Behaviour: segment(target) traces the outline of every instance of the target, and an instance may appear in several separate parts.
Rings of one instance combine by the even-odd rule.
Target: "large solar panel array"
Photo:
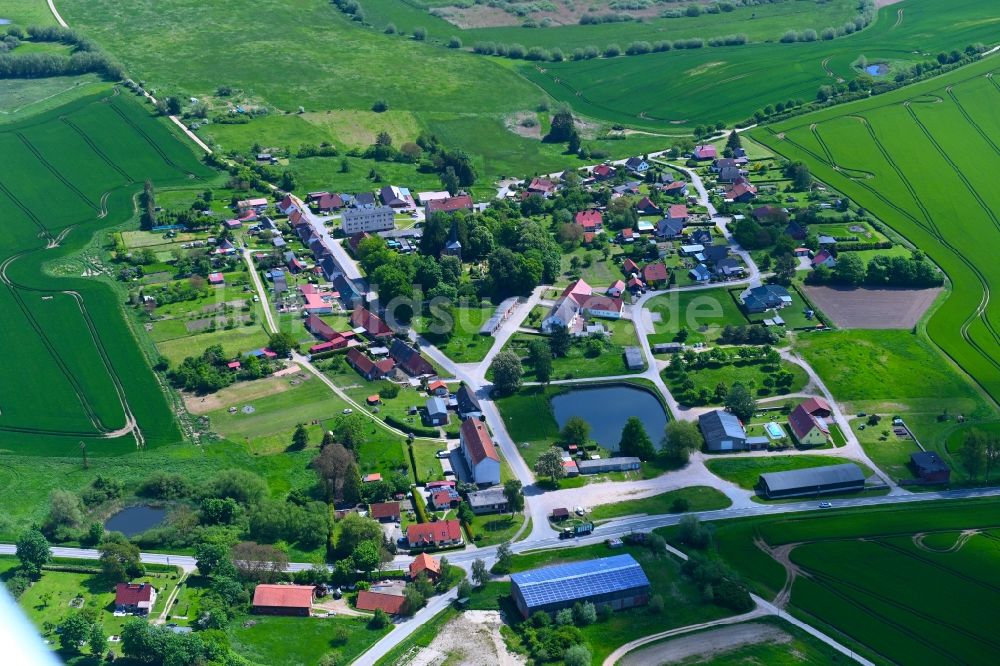
[[[649,581],[638,562],[629,554],[616,556],[537,569],[512,575],[511,579],[520,591],[527,606],[531,608],[593,596],[649,586]]]

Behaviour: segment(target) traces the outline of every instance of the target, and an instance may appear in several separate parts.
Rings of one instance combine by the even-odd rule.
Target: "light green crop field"
[[[871,211],[922,249],[949,275],[953,288],[946,301],[931,315],[926,327],[929,337],[995,399],[1000,396],[1000,307],[991,296],[1000,281],[993,267],[1000,238],[1000,197],[988,173],[1000,166],[1000,148],[996,139],[1000,124],[993,109],[1000,100],[1000,88],[991,77],[999,65],[993,57],[956,71],[887,95],[813,114],[756,133],[756,137],[787,158],[808,160],[817,175]]]
[[[854,78],[853,62],[862,54],[869,60],[911,64],[933,58],[939,51],[961,50],[973,42],[995,43],[996,27],[978,0],[906,0],[905,4],[882,7],[874,24],[860,33],[830,41],[784,43],[759,43],[737,46],[682,50],[632,57],[553,63],[520,65],[519,71],[556,98],[570,103],[579,112],[606,120],[650,127],[688,129],[699,123],[741,121],[763,106],[792,99],[813,100],[819,87],[831,82],[833,77]],[[941,20],[941,12],[947,12],[947,21]],[[905,10],[897,23],[900,8]]]
[[[0,215],[6,221],[0,234],[0,309],[6,314],[0,340],[11,351],[0,371],[0,447],[37,454],[71,454],[83,440],[93,455],[129,450],[139,441],[152,446],[180,440],[180,435],[161,391],[124,320],[116,295],[103,283],[93,278],[52,278],[43,274],[43,265],[73,253],[88,243],[93,234],[133,216],[132,198],[147,178],[163,185],[193,183],[210,175],[187,145],[131,98],[108,93],[81,98],[57,109],[0,127]],[[138,436],[130,434],[132,423],[138,424]]]

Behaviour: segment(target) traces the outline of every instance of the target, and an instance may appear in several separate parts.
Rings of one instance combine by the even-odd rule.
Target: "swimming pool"
[[[763,426],[768,435],[772,439],[782,439],[785,435],[784,431],[780,425],[775,422],[770,422]]]

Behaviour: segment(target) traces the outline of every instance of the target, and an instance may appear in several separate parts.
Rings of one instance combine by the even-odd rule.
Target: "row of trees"
[[[878,255],[871,258],[866,264],[857,254],[848,252],[838,253],[834,267],[818,266],[808,277],[809,282],[819,284],[831,283],[855,286],[860,285],[906,287],[927,287],[938,286],[943,283],[943,277],[920,251],[914,251],[910,257]]]

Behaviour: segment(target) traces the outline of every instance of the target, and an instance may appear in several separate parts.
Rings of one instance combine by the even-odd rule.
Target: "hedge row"
[[[427,514],[425,502],[422,495],[416,487],[412,492],[413,499],[412,503],[418,523],[425,523],[430,522]]]

